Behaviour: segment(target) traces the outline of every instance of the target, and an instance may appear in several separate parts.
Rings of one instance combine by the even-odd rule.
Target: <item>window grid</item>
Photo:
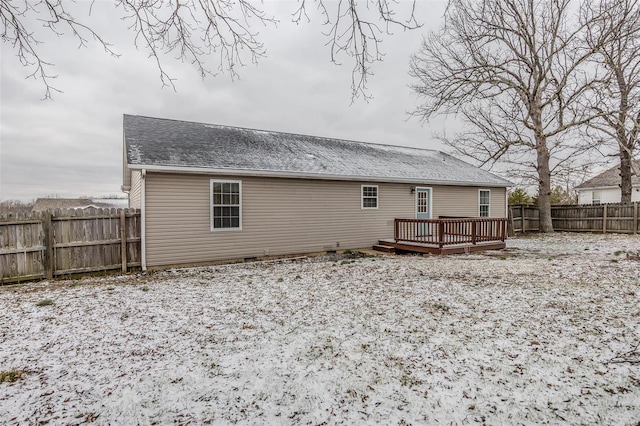
[[[423,191],[419,191],[417,200],[418,206],[418,213],[429,213],[429,193]]]
[[[479,190],[479,217],[488,217],[490,214],[490,190]]]
[[[599,191],[593,191],[592,194],[592,204],[601,204],[601,192]]]
[[[211,183],[212,208],[211,213],[212,217],[211,224],[213,230],[236,230],[241,229],[241,181],[220,181],[212,180]]]
[[[378,186],[367,186],[363,185],[361,188],[361,209],[378,209]]]

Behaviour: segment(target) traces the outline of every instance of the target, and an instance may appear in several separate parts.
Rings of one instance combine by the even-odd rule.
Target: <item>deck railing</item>
[[[460,218],[458,219],[395,219],[394,238],[396,242],[407,242],[434,245],[440,248],[450,245],[469,244],[475,245],[480,243],[500,241],[504,242],[507,234],[507,218]]]

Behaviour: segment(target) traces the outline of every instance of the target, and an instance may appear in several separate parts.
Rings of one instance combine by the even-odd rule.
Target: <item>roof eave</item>
[[[255,177],[293,178],[302,179],[334,180],[347,181],[363,181],[389,183],[429,184],[438,185],[464,186],[487,187],[495,187],[504,188],[513,186],[514,184],[506,180],[502,183],[496,182],[483,182],[457,181],[396,177],[380,177],[345,175],[333,175],[314,173],[305,173],[282,171],[261,170],[205,168],[199,167],[171,166],[148,165],[138,164],[128,164],[129,170],[140,170],[145,169],[152,172],[181,173],[219,175],[241,175]]]
[[[607,189],[618,189],[621,187],[618,185],[600,185],[598,186],[578,186],[574,189],[579,190],[591,190],[598,189],[596,190]],[[633,187],[638,186],[638,184],[634,184]]]

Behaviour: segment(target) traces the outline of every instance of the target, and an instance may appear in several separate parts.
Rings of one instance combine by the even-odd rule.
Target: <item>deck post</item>
[[[443,238],[444,240],[444,222],[442,221],[440,221],[438,225],[439,231],[439,247],[441,250],[444,244]]]
[[[506,222],[502,222],[501,228],[502,230],[501,237],[501,241],[503,241],[504,242],[507,236],[508,231],[507,230],[507,224]]]
[[[471,224],[472,226],[472,244],[475,245],[476,245],[477,239],[477,224],[474,220]]]
[[[397,218],[395,219],[394,220],[394,241],[397,242],[398,240],[398,224],[399,222]]]

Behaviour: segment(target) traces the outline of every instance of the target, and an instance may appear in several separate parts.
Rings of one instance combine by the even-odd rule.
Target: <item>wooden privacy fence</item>
[[[630,204],[607,204],[585,205],[557,205],[551,207],[552,223],[555,231],[579,232],[626,233],[637,234],[639,221],[638,202]],[[524,206],[518,205],[509,207],[509,221],[510,233],[539,231],[539,212],[537,206]]]
[[[539,231],[539,210],[537,206],[527,205],[509,205],[508,217],[509,235],[513,235],[516,233],[535,232]]]
[[[99,209],[91,208],[83,210],[61,210],[33,213],[25,215],[9,215],[0,217],[0,283],[6,283],[80,273],[114,270],[126,271],[140,266],[140,211],[132,209]]]

